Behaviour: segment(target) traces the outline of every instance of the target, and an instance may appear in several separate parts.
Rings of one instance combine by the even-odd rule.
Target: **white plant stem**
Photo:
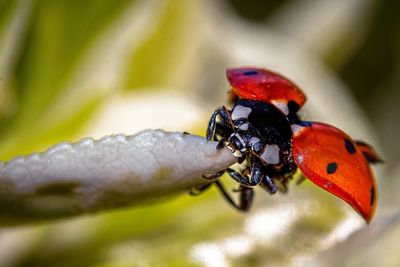
[[[195,186],[207,183],[202,174],[220,171],[235,163],[235,159],[228,149],[216,150],[216,143],[206,141],[203,137],[174,132],[167,132],[160,130],[147,130],[131,136],[119,135],[107,136],[97,141],[90,138],[83,139],[76,143],[61,143],[54,146],[42,153],[36,153],[26,156],[17,157],[0,165],[0,224],[16,224],[52,218],[57,218],[121,207],[151,201],[164,196],[179,192],[184,192]]]

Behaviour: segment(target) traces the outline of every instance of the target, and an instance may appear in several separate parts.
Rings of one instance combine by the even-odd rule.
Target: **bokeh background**
[[[196,198],[182,195],[154,204],[98,214],[24,226],[0,228],[0,266],[317,266],[400,266],[398,246],[400,238],[399,204],[400,172],[399,147],[400,125],[400,2],[393,0],[358,0],[338,1],[288,0],[284,1],[194,0],[75,1],[61,0],[0,0],[0,160],[8,160],[18,155],[44,150],[54,143],[67,140],[74,141],[86,136],[100,137],[107,134],[120,133],[132,134],[143,129],[157,128],[203,134],[209,117],[215,108],[225,102],[228,88],[224,72],[227,67],[252,65],[266,67],[284,74],[301,86],[309,98],[301,115],[307,119],[324,121],[340,127],[357,139],[363,139],[373,144],[385,159],[385,164],[374,168],[379,186],[379,204],[377,216],[369,226],[346,204],[307,182],[299,186],[292,184],[289,193],[272,197],[258,190],[253,210],[248,214],[240,214],[226,205],[214,189]]]

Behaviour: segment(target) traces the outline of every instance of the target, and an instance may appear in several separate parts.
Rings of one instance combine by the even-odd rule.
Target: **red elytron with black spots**
[[[229,203],[241,210],[245,211],[250,208],[253,196],[253,187],[259,185],[273,195],[278,191],[286,191],[288,182],[298,168],[311,181],[320,187],[344,200],[360,213],[367,222],[371,221],[376,205],[376,184],[369,163],[381,162],[380,158],[372,147],[363,142],[355,141],[344,132],[327,124],[307,121],[303,121],[298,117],[297,112],[305,103],[306,97],[299,87],[281,75],[265,69],[249,67],[245,68],[227,69],[227,77],[231,86],[231,91],[236,99],[231,110],[223,106],[215,110],[210,120],[207,131],[207,140],[219,141],[217,150],[228,146],[237,157],[240,164],[238,171],[230,168],[224,171],[205,178],[212,179],[212,183],[197,189],[201,191],[213,183],[217,186]],[[222,175],[226,171],[236,181],[240,184],[237,191],[240,192],[239,203],[235,203],[217,178]]]

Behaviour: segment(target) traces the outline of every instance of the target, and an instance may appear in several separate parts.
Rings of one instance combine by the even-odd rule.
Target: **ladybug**
[[[298,86],[283,76],[267,69],[251,67],[227,69],[226,75],[231,87],[231,99],[234,103],[231,110],[224,106],[218,107],[212,115],[207,128],[206,139],[219,142],[216,149],[229,148],[237,158],[239,165],[238,169],[229,168],[216,174],[204,177],[212,182],[197,189],[199,193],[214,183],[229,203],[241,211],[247,211],[251,206],[253,195],[253,187],[260,186],[271,194],[281,191],[286,192],[288,183],[298,169],[313,183],[347,202],[352,207],[369,223],[373,216],[377,202],[377,188],[369,163],[383,162],[376,151],[369,145],[361,141],[356,141],[340,129],[324,123],[301,120],[297,113],[306,101],[306,97]],[[226,171],[239,185],[239,202],[236,203],[218,179]]]

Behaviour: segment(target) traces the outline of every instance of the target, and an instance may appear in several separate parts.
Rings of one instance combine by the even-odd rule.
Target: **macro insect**
[[[373,216],[377,201],[377,194],[376,183],[369,164],[382,161],[376,151],[369,145],[361,141],[355,141],[343,131],[333,126],[324,123],[301,120],[297,113],[306,101],[306,97],[299,87],[286,78],[279,74],[262,68],[247,67],[227,69],[227,77],[231,87],[231,93],[233,105],[231,109],[224,106],[218,107],[212,115],[207,128],[206,139],[219,142],[216,149],[229,148],[237,158],[239,165],[238,169],[229,168],[213,175],[203,176],[211,182],[204,186],[197,188],[197,192],[201,192],[214,183],[228,202],[239,210],[246,211],[251,207],[253,196],[253,187],[260,186],[271,194],[287,190],[287,185],[297,169],[314,184],[344,200],[352,207],[368,222]],[[218,179],[226,171],[238,184],[239,200],[237,204]]]

